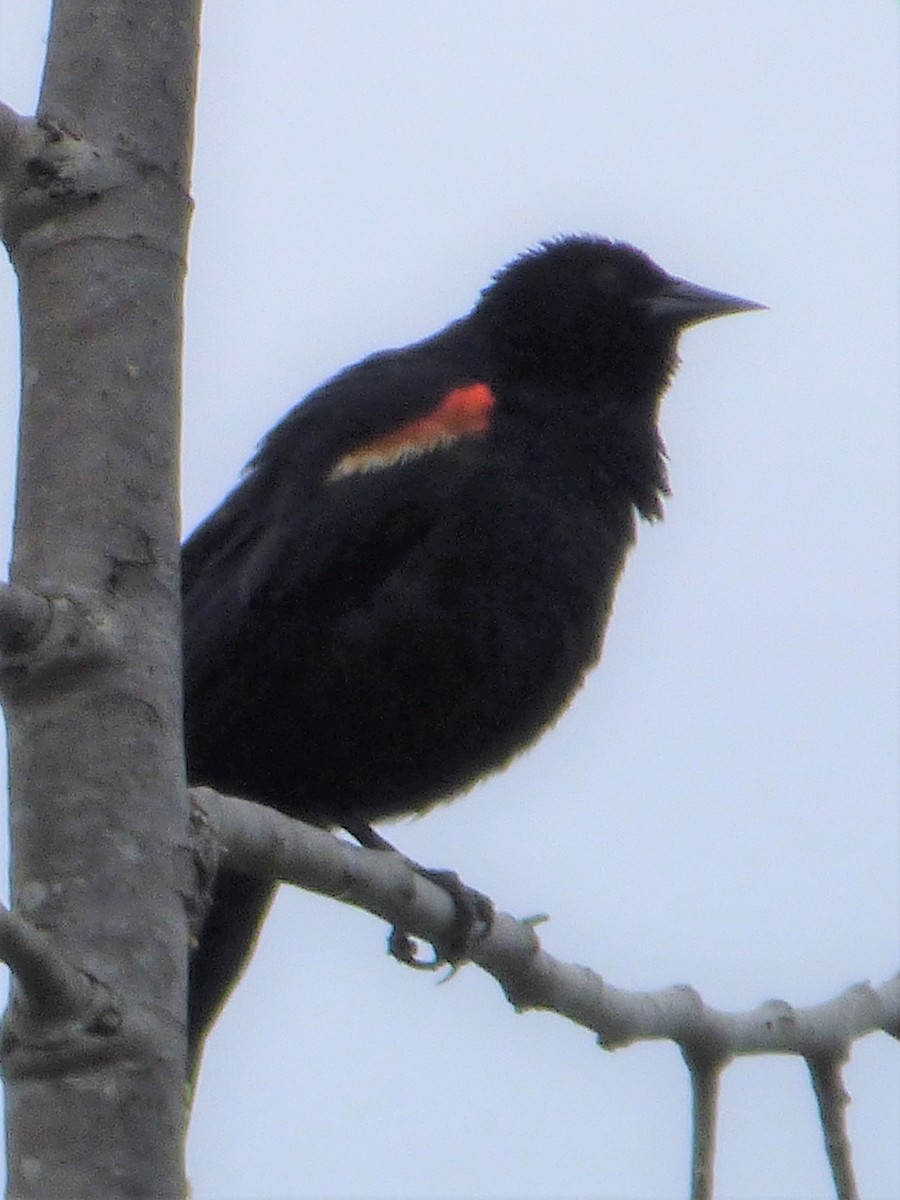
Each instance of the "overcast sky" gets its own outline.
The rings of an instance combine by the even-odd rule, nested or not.
[[[880,983],[896,969],[898,941],[898,8],[884,0],[389,0],[258,0],[253,5],[208,3],[204,22],[185,376],[184,519],[189,530],[224,496],[264,430],[318,381],[371,350],[414,340],[467,310],[493,270],[524,248],[556,232],[592,231],[635,242],[673,273],[768,304],[771,309],[690,330],[662,416],[674,488],[663,524],[643,528],[619,594],[603,661],[560,724],[529,755],[455,804],[389,832],[417,860],[453,868],[513,914],[551,913],[541,935],[552,954],[588,964],[618,986],[650,989],[690,981],[712,1005],[745,1010],[772,996],[809,1005],[866,978]],[[670,1044],[601,1053],[589,1034],[547,1014],[513,1015],[494,982],[470,967],[444,988],[385,959],[381,923],[330,901],[284,892],[250,971],[209,1043],[189,1147],[194,1199],[315,1196],[672,1198],[686,1194],[689,1113],[686,1073]],[[725,1076],[718,1176],[722,1198],[828,1197],[829,1183],[803,1064],[789,1058],[742,1060]],[[876,1035],[857,1046],[849,1070],[851,1125],[863,1195],[874,1200],[900,1196],[900,1046]],[[0,0],[0,97],[25,112],[34,108],[49,4],[39,0]],[[13,277],[0,270],[0,492],[5,540],[11,514],[17,385]]]

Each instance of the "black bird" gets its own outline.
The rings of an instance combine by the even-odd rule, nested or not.
[[[557,718],[599,657],[615,589],[639,516],[659,519],[668,486],[657,420],[660,399],[677,365],[676,343],[683,328],[706,319],[762,306],[673,278],[632,246],[580,235],[546,242],[500,270],[468,315],[421,342],[370,356],[317,388],[267,435],[238,487],[186,542],[183,551],[186,752],[190,782],[256,800],[295,817],[365,837],[370,823],[425,809],[502,767]],[[268,884],[223,870],[191,964],[189,1031],[192,1071],[204,1037],[249,955],[274,890]]]

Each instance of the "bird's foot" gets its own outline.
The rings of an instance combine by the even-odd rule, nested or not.
[[[430,959],[419,959],[417,939],[395,925],[388,938],[388,951],[398,961],[417,970],[435,971],[445,964],[451,966],[450,978],[468,957],[473,947],[487,935],[493,922],[494,908],[489,898],[476,890],[465,886],[455,871],[427,868],[402,855],[417,874],[444,889],[454,901],[455,913],[453,924],[445,937],[433,944],[434,957]],[[398,852],[394,846],[363,821],[352,821],[343,826],[364,848]]]
[[[434,971],[447,963],[451,968],[449,979],[470,956],[472,948],[486,936],[492,926],[494,911],[492,903],[487,896],[465,885],[454,871],[429,869],[413,864],[416,872],[445,890],[455,902],[455,915],[453,923],[446,936],[433,944],[434,957],[430,959],[419,959],[417,940],[395,925],[388,939],[388,951],[398,961],[418,970]]]

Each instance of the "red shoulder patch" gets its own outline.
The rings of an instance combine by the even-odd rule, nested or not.
[[[356,448],[341,458],[326,477],[331,481],[356,473],[386,468],[404,460],[449,445],[466,437],[481,435],[488,431],[495,398],[488,384],[478,382],[451,389],[430,412],[374,440]]]

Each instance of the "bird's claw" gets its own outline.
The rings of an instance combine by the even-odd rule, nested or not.
[[[441,956],[437,949],[433,947],[434,957],[428,961],[418,958],[418,943],[413,937],[395,925],[388,938],[388,953],[399,962],[415,970],[428,971],[437,970],[445,960]]]
[[[395,926],[388,938],[388,952],[398,961],[417,970],[434,971],[447,964],[451,970],[442,982],[449,980],[469,957],[472,948],[486,936],[492,925],[494,912],[492,903],[485,895],[463,884],[454,871],[426,869],[416,866],[416,872],[446,890],[454,901],[456,912],[452,926],[445,937],[433,944],[434,958],[424,960],[418,957],[418,943],[405,931]]]

